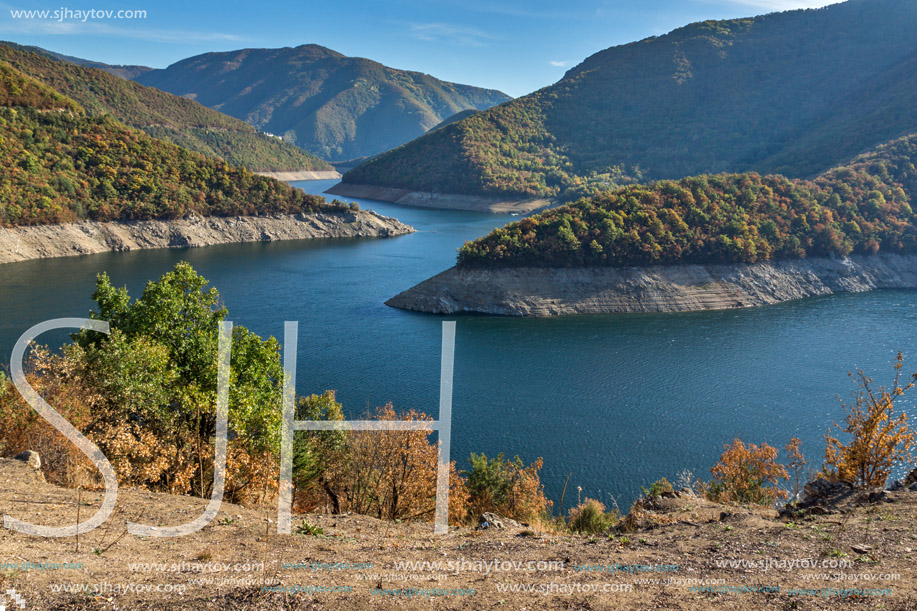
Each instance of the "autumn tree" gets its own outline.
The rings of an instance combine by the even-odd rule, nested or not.
[[[430,427],[419,430],[352,431],[346,434],[343,447],[333,447],[330,454],[316,445],[325,455],[319,480],[324,491],[331,498],[334,510],[347,511],[389,519],[409,520],[414,519],[432,520],[434,516],[437,490],[438,446],[429,439],[433,431],[431,417],[414,409],[398,414],[391,403],[375,410],[368,418],[386,421],[430,422]],[[449,467],[449,518],[452,523],[464,522],[467,516],[467,492],[464,481],[458,474],[453,460]],[[330,438],[321,443],[334,446],[337,440]]]
[[[779,450],[763,442],[760,446],[745,443],[736,437],[731,445],[726,445],[720,460],[711,470],[714,479],[709,483],[708,494],[713,500],[720,502],[748,503],[766,505],[774,504],[778,499],[787,499],[787,492],[776,486],[781,481],[789,478],[784,466],[776,462]]]
[[[834,426],[850,436],[849,442],[845,443],[830,434],[826,434],[826,447],[823,474],[829,478],[852,483],[862,488],[883,487],[896,464],[914,462],[915,433],[909,428],[907,414],[895,410],[895,400],[917,384],[917,373],[912,374],[910,382],[901,386],[901,371],[903,367],[903,356],[899,351],[894,365],[895,373],[893,384],[890,388],[883,386],[875,388],[873,380],[860,370],[849,376],[859,384],[852,404],[843,404],[846,414],[844,427],[834,422]]]
[[[477,455],[472,453],[470,457],[472,469],[465,472],[470,499],[470,511],[472,515],[477,516],[484,512],[494,512],[504,516],[521,520],[531,520],[546,512],[552,503],[545,497],[539,476],[543,462],[541,458],[526,466],[518,455],[513,460],[505,459],[503,452],[490,460],[484,453]]]

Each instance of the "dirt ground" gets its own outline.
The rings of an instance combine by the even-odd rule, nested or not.
[[[451,529],[447,535],[435,536],[429,523],[389,523],[358,515],[294,515],[294,532],[303,519],[323,533],[276,535],[276,509],[260,511],[226,503],[212,524],[192,536],[170,539],[144,539],[126,534],[126,520],[169,526],[193,520],[206,506],[203,500],[129,489],[119,491],[118,508],[107,524],[79,538],[36,538],[0,528],[0,608],[15,609],[393,609],[532,610],[561,609],[731,609],[860,609],[917,610],[917,531],[917,492],[888,492],[888,500],[839,513],[786,522],[770,511],[716,505],[689,495],[668,499],[663,513],[668,524],[610,537],[556,535],[527,528]],[[59,526],[76,523],[78,491],[51,486],[23,462],[0,458],[0,512],[36,523]],[[99,508],[100,493],[81,493],[81,520]],[[404,561],[429,564],[405,566]]]

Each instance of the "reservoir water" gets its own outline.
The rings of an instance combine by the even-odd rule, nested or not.
[[[383,300],[453,265],[458,246],[513,218],[464,212],[417,209],[359,199],[360,204],[413,225],[418,233],[390,239],[304,241],[117,253],[0,265],[0,359],[7,366],[14,341],[30,326],[50,318],[87,315],[97,272],[107,271],[116,285],[127,285],[133,296],[180,260],[187,260],[219,289],[233,320],[264,336],[282,337],[284,320],[300,321],[298,393],[336,389],[350,418],[390,400],[399,409],[414,408],[435,415],[438,403],[441,320],[457,320],[452,456],[465,469],[470,451],[544,459],[543,483],[556,504],[567,474],[571,474],[565,507],[581,485],[583,495],[626,506],[646,484],[663,476],[673,479],[685,467],[706,479],[722,448],[734,438],[781,447],[793,436],[800,437],[811,468],[821,466],[826,430],[843,416],[837,396],[846,399],[855,388],[846,371],[859,367],[882,383],[890,383],[896,351],[904,351],[907,371],[917,371],[917,292],[895,291],[831,296],[754,309],[697,313],[606,315],[529,319],[470,316],[444,318],[389,309]],[[334,181],[293,183],[311,193],[320,193]],[[917,417],[914,395],[899,404]],[[49,334],[42,339],[53,345],[63,339]]]

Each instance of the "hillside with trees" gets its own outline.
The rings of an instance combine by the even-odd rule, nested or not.
[[[813,256],[917,252],[917,218],[911,204],[917,192],[917,133],[883,145],[811,180],[791,179],[783,176],[752,173],[703,175],[673,181],[665,180],[643,185],[634,185],[580,200],[510,224],[462,247],[457,260],[462,267],[562,267],[639,265],[689,263],[746,263]]]
[[[588,58],[552,86],[446,126],[397,149],[374,158],[347,173],[343,182],[421,191],[516,198],[545,197],[567,201],[630,183],[722,172],[780,173],[793,178],[809,178],[881,143],[917,131],[917,120],[912,101],[917,90],[917,5],[909,0],[851,0],[823,8],[770,14],[754,18],[694,23],[665,35],[607,49]]]
[[[277,135],[322,158],[340,161],[372,155],[391,149],[421,135],[455,113],[469,109],[483,110],[510,100],[503,92],[442,81],[427,74],[395,69],[364,58],[349,57],[327,48],[312,44],[278,49],[245,49],[229,52],[209,53],[182,60],[165,69],[147,72],[135,78],[138,82],[189,98]]]
[[[107,114],[121,122],[144,131],[150,135],[208,156],[221,158],[230,164],[255,171],[314,170],[332,170],[330,164],[280,139],[263,134],[244,122],[201,105],[196,102],[127,80],[95,68],[81,66],[10,44],[1,44],[0,60],[5,60],[16,69],[78,102],[89,116],[95,117]]]
[[[0,226],[16,226],[66,222],[83,219],[108,220],[171,219],[190,214],[224,216],[307,212],[338,209],[320,197],[307,194],[286,184],[154,138],[123,124],[108,115],[90,116],[79,104],[0,61]]]

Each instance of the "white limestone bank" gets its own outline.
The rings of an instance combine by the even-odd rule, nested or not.
[[[300,170],[298,171],[270,171],[256,172],[257,174],[268,177],[287,182],[294,181],[316,180],[337,179],[341,178],[341,174],[334,170],[325,170],[321,171],[307,170]]]
[[[717,265],[682,265],[639,267],[449,269],[390,299],[386,305],[404,309],[439,314],[466,312],[513,316],[541,316],[590,313],[675,312],[753,307],[821,295],[887,289],[917,288],[917,255],[886,255],[816,258],[749,264]]]
[[[478,196],[447,194],[431,192],[420,192],[403,189],[345,183],[341,182],[328,189],[325,193],[342,196],[391,202],[402,205],[425,208],[463,210],[498,214],[517,213],[528,213],[548,206],[550,202],[544,199],[511,200],[499,198],[490,198]]]
[[[383,216],[373,211],[357,211],[346,210],[339,212],[324,212],[312,214],[229,217],[210,217],[190,216],[182,219],[121,222],[80,221],[75,223],[7,228],[0,228],[0,264],[32,259],[61,257],[115,251],[177,247],[197,247],[229,243],[328,238],[367,238],[395,236],[413,232],[414,228],[392,218]]]

